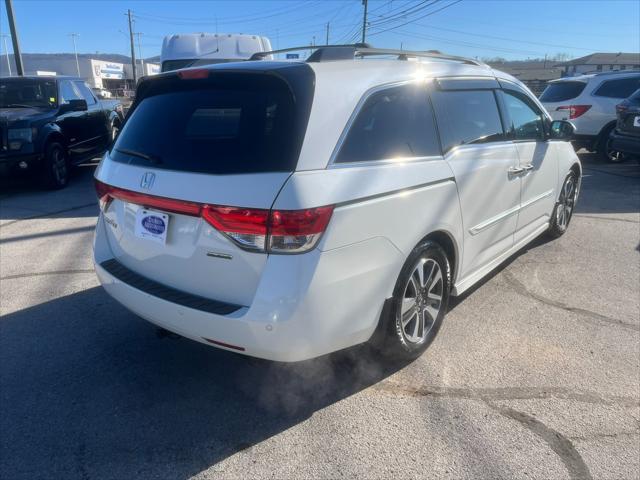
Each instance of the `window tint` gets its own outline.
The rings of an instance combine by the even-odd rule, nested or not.
[[[66,80],[60,82],[61,98],[61,103],[68,103],[70,100],[83,99],[83,98],[73,85],[71,81]]]
[[[36,80],[21,78],[10,79],[4,78],[0,80],[0,108],[18,108],[14,105],[25,105],[42,108],[55,106],[57,99],[56,82],[51,80]]]
[[[194,172],[219,174],[294,171],[300,144],[301,128],[306,125],[306,119],[296,116],[296,106],[291,93],[284,84],[274,85],[275,81],[258,83],[251,88],[243,89],[241,85],[233,84],[225,88],[195,88],[181,91],[178,87],[169,87],[160,94],[144,97],[133,110],[110,153],[113,160],[130,164],[151,165],[155,168]],[[130,153],[142,153],[142,157]]]
[[[80,81],[76,81],[78,82],[74,82],[76,86],[76,87],[80,93],[86,101],[88,105],[92,105],[96,103],[96,101],[93,95],[89,89],[84,82]]]
[[[577,97],[581,94],[587,83],[576,81],[563,81],[561,82],[554,82],[549,84],[545,89],[539,98],[541,102],[557,102],[569,100]]]
[[[369,161],[408,157],[440,155],[440,148],[433,119],[433,115],[424,86],[407,85],[388,89],[372,94],[367,100],[359,112],[351,127],[335,161],[339,163]]]
[[[514,139],[519,140],[533,140],[544,139],[543,114],[523,97],[517,94],[505,90],[504,95],[505,106],[511,121],[511,128]]]
[[[504,133],[494,94],[492,90],[470,91],[435,91],[432,96],[441,132],[443,147],[445,151],[455,146],[470,143],[482,143],[505,140]]]
[[[606,81],[594,92],[594,95],[598,96],[623,99],[628,97],[636,90],[640,87],[640,76]]]

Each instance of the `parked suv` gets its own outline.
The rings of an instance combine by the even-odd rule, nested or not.
[[[579,190],[582,166],[569,142],[571,124],[552,121],[530,91],[517,79],[475,61],[425,52],[390,51],[354,46],[320,48],[305,62],[249,61],[180,70],[142,79],[122,132],[95,172],[100,209],[93,253],[97,274],[106,291],[134,313],[166,329],[206,344],[253,356],[282,361],[303,360],[368,341],[393,356],[414,357],[427,347],[440,328],[450,297],[466,291],[507,258],[543,232],[560,237],[568,227]],[[372,62],[370,56],[387,56]]]
[[[63,188],[68,184],[70,167],[103,153],[117,134],[123,119],[122,105],[118,101],[98,100],[83,80],[72,77],[60,77],[28,76],[0,78],[0,174],[8,176],[21,172],[36,174],[45,186],[52,188]]]
[[[634,157],[640,160],[640,89],[627,99],[616,106],[617,116],[617,122],[616,127],[611,135],[611,147],[617,156],[617,160],[622,161],[630,157]]]
[[[609,137],[616,125],[616,113],[615,106],[630,95],[640,87],[640,71],[617,71],[584,75],[559,79],[550,82],[539,98],[553,119],[560,120],[569,120],[575,127],[574,144],[576,149],[585,148],[592,152],[598,152],[602,158],[616,162],[619,158],[611,147]]]

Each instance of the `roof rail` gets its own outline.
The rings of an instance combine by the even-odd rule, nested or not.
[[[304,50],[315,50],[306,60],[306,62],[321,62],[341,60],[351,60],[357,57],[378,56],[397,56],[397,60],[406,60],[409,58],[431,58],[443,60],[455,61],[480,66],[485,66],[484,63],[470,58],[448,55],[435,51],[416,51],[389,49],[382,49],[374,48],[365,43],[354,44],[294,47],[272,51],[260,52],[253,54],[250,60],[262,60],[265,56],[281,53]]]

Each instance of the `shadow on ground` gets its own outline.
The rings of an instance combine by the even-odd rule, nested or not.
[[[152,326],[127,312],[97,287],[6,315],[0,323],[1,478],[136,478],[150,476],[165,478],[187,478],[308,418],[315,412],[384,379],[405,365],[382,366],[368,349],[358,347],[310,361],[293,364],[281,364],[249,359],[183,339],[157,338]]]

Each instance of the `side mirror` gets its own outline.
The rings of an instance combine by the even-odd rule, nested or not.
[[[82,99],[72,99],[65,103],[60,106],[61,113],[64,113],[72,111],[84,111],[88,110],[88,106],[86,100]]]
[[[556,120],[551,123],[550,130],[550,138],[560,140],[569,140],[573,137],[575,130],[574,124],[564,120]]]

